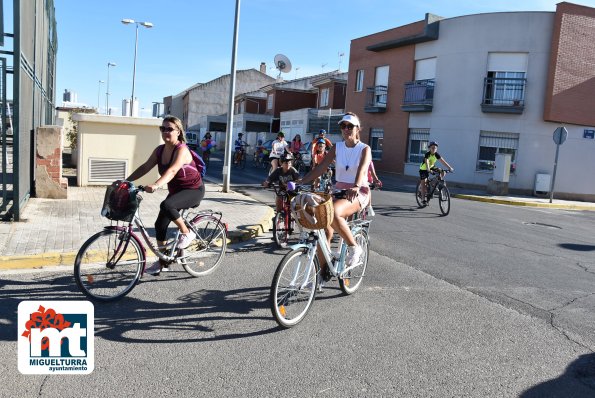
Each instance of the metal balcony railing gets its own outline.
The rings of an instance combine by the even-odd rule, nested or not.
[[[364,108],[365,112],[375,113],[386,112],[387,102],[388,86],[374,86],[367,88],[366,97],[366,104]]]
[[[433,99],[435,84],[435,79],[425,79],[423,80],[418,80],[405,83],[404,88],[405,89],[403,101],[401,108],[404,111],[431,111],[433,107]]]
[[[500,78],[486,77],[484,80],[484,87],[482,105],[482,112],[511,113],[515,113],[519,114],[523,112],[525,104],[525,100],[526,78]]]

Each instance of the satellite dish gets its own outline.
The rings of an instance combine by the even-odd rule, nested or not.
[[[291,71],[292,67],[290,60],[285,55],[281,54],[277,54],[274,58],[274,62],[275,66],[279,71],[278,79],[281,75],[281,73],[287,73]]]

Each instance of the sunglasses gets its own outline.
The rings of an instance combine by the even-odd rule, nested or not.
[[[170,133],[175,130],[176,130],[175,128],[171,127],[160,126],[159,129],[161,133],[166,133],[164,132]]]
[[[353,130],[355,126],[352,124],[347,124],[343,123],[339,125],[341,130],[348,129],[349,131]]]

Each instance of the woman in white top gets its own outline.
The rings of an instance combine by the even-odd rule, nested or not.
[[[308,183],[321,175],[335,159],[335,165],[336,189],[347,189],[345,199],[334,200],[334,217],[330,228],[326,229],[326,235],[329,245],[335,229],[348,245],[348,250],[346,260],[348,266],[357,264],[362,253],[362,249],[357,244],[347,224],[346,219],[367,205],[370,199],[370,191],[368,185],[367,173],[371,158],[371,150],[369,146],[360,141],[360,135],[361,127],[359,119],[354,113],[349,112],[343,116],[339,123],[343,138],[343,142],[339,142],[331,148],[321,163],[312,170],[302,179],[300,183]]]
[[[287,149],[288,145],[287,141],[285,141],[283,132],[279,132],[275,141],[273,141],[270,154],[269,153],[269,158],[271,161],[271,168],[269,172],[269,175],[276,170],[279,166],[279,160],[282,155],[284,155]]]

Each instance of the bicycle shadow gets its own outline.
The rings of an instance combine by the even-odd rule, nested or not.
[[[388,217],[417,218],[433,218],[444,217],[439,213],[439,209],[437,209],[438,213],[429,213],[428,210],[432,211],[432,209],[427,207],[425,208],[421,208],[416,205],[406,205],[402,206],[394,205],[390,206],[382,205],[374,205],[373,207],[375,214]]]
[[[175,298],[173,302],[154,302],[129,295],[118,301],[109,303],[94,303],[95,313],[95,336],[116,342],[156,344],[187,343],[205,342],[252,337],[279,331],[278,327],[268,312],[269,288],[269,287],[244,288],[226,291],[214,289],[200,289],[188,294]],[[17,321],[18,304],[25,300],[82,300],[86,299],[79,291],[71,275],[54,277],[48,275],[24,282],[8,280],[0,280],[3,293],[3,304],[0,308],[0,322],[4,325],[0,330],[0,341],[15,341],[18,332]],[[141,283],[166,283],[189,277],[181,278],[169,276],[165,278],[143,279]],[[262,327],[264,323],[271,326]]]
[[[595,354],[591,353],[580,356],[568,365],[564,373],[557,378],[549,380],[528,389],[518,396],[522,398],[564,397],[585,398],[595,396]]]
[[[570,250],[586,252],[587,251],[595,251],[595,245],[580,244],[568,243],[561,243],[557,245],[562,248]]]

